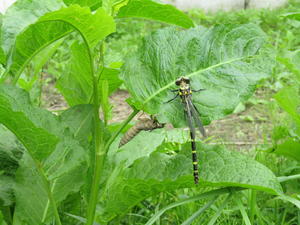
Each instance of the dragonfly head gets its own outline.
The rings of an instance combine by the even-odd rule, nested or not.
[[[184,90],[189,88],[190,80],[188,77],[183,77],[183,76],[179,78],[175,81],[175,84],[180,87],[180,89],[184,89]]]

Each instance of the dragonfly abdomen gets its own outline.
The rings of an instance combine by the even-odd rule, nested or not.
[[[192,155],[193,167],[194,183],[198,185],[199,179],[198,162],[196,148],[195,136],[193,132],[190,132],[191,139]]]

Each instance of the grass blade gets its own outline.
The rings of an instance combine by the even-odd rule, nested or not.
[[[182,225],[189,225],[198,217],[208,208],[216,201],[219,196],[217,195],[213,197],[210,201],[197,211],[195,213],[182,223]]]
[[[221,214],[223,210],[232,196],[232,194],[229,194],[226,198],[222,203],[221,206],[215,214],[211,219],[207,225],[214,225],[216,221]]]
[[[220,189],[219,189],[203,193],[190,198],[185,199],[171,204],[167,206],[160,210],[151,217],[145,225],[151,225],[166,211],[175,207],[191,202],[206,198],[217,196],[227,193],[228,193],[234,190],[243,190],[240,188],[222,188]]]
[[[86,223],[87,220],[85,220],[87,219],[80,216],[74,215],[69,213],[65,213],[66,215],[71,217],[77,220],[82,223]],[[101,225],[98,223],[94,222],[93,225]]]
[[[245,208],[242,203],[240,199],[241,198],[237,198],[236,196],[235,200],[240,211],[244,221],[246,225],[251,225],[251,223],[246,211]]]
[[[295,174],[297,175],[286,176],[278,177],[278,180],[280,183],[283,182],[296,179],[300,179],[300,174]]]

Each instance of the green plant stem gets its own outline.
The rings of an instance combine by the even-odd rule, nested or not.
[[[94,59],[91,52],[90,48],[88,52],[89,53],[90,65],[93,76],[93,90],[94,120],[95,118],[94,127],[94,131],[95,153],[95,163],[94,167],[93,178],[88,205],[87,210],[87,225],[92,225],[94,221],[95,215],[96,205],[98,200],[98,196],[100,181],[102,166],[105,155],[104,146],[103,133],[101,129],[99,110],[100,106],[98,88],[98,78],[95,73],[94,64]],[[87,41],[86,43],[87,47],[88,47]]]
[[[280,183],[283,182],[291,180],[300,179],[300,174],[295,174],[297,175],[286,176],[282,176],[277,178]]]
[[[241,213],[241,214],[246,225],[251,225],[251,223],[246,211],[245,207],[243,205],[240,198],[236,197],[235,200]]]
[[[285,221],[287,213],[287,209],[285,208],[282,216],[281,225],[284,225],[285,223]]]
[[[0,83],[3,83],[4,82],[8,79],[9,75],[7,68],[6,70],[0,79]]]
[[[198,217],[207,209],[216,201],[219,196],[220,195],[217,195],[213,196],[211,200],[206,204],[194,213],[194,214],[181,224],[182,225],[189,225]]]
[[[110,146],[116,138],[126,126],[134,117],[140,110],[139,110],[135,108],[134,109],[134,110],[122,124],[121,126],[113,135],[107,142],[105,146],[105,151],[107,152]]]
[[[250,220],[251,224],[254,224],[254,220],[256,209],[256,192],[257,194],[256,190],[251,189],[250,192],[251,192],[250,197]]]
[[[40,74],[39,81],[39,92],[38,101],[38,105],[40,108],[42,101],[42,97],[43,83],[43,78],[44,70],[43,68]]]
[[[217,213],[212,217],[207,225],[214,225],[216,221],[221,214],[223,210],[228,203],[232,196],[232,193],[230,193],[222,203],[220,207],[218,209]]]
[[[89,202],[87,216],[87,221],[86,225],[92,225],[94,220],[95,214],[96,205],[98,200],[98,195],[99,185],[103,163],[107,152],[111,144],[115,139],[118,135],[133,118],[139,111],[140,110],[135,109],[134,110],[129,116],[116,133],[111,137],[107,143],[103,146],[102,142],[100,147],[95,151],[99,153],[98,154],[96,153],[95,167],[94,171],[94,175]]]
[[[230,192],[235,191],[243,190],[243,188],[222,188],[220,189],[219,189],[203,193],[190,198],[185,199],[171,204],[165,207],[153,215],[148,221],[145,225],[151,225],[166,211],[175,207],[188,203],[196,201],[202,199],[217,196],[228,193],[232,193]]]

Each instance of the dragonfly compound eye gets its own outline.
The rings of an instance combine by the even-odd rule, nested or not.
[[[186,84],[190,84],[190,79],[186,77],[182,77],[182,82],[183,80]]]

